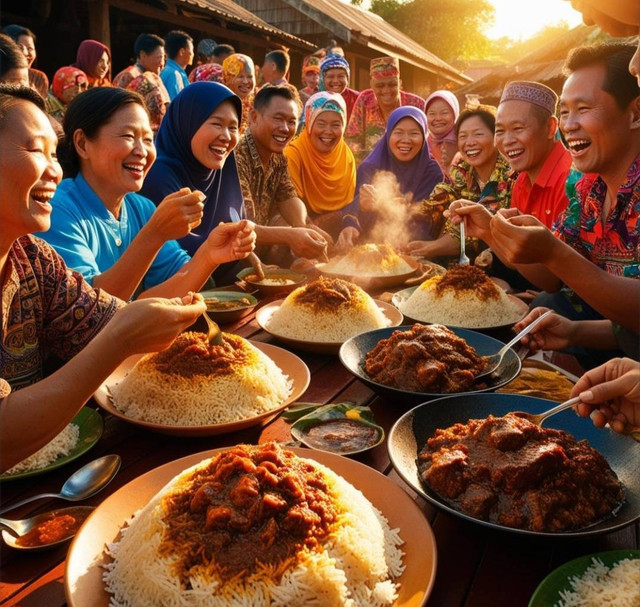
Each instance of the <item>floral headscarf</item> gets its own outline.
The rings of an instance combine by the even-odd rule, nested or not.
[[[323,112],[328,111],[332,111],[337,113],[341,116],[343,124],[343,133],[347,122],[347,111],[345,102],[341,95],[334,93],[323,91],[315,94],[310,97],[305,105],[305,127],[307,131],[310,131],[316,118]]]
[[[251,58],[245,54],[235,53],[225,58],[222,65],[223,73],[223,82],[227,85],[242,72],[246,72],[250,74],[255,74],[254,64]]]
[[[200,65],[193,69],[189,75],[189,82],[205,81],[209,81],[223,83],[223,69],[222,65],[214,63],[209,63]]]
[[[395,57],[381,57],[377,58],[371,59],[370,64],[370,77],[375,80],[385,78],[392,76],[399,76],[400,73],[399,68],[399,60]]]
[[[52,81],[52,91],[57,99],[64,103],[63,96],[65,91],[80,84],[88,83],[87,75],[81,69],[71,66],[66,66],[57,70]]]

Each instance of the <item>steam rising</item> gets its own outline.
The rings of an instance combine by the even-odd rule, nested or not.
[[[376,243],[387,243],[398,249],[404,248],[410,240],[410,229],[412,213],[410,202],[401,192],[397,179],[393,173],[386,171],[380,171],[375,174],[371,185],[376,189],[372,204],[367,205],[367,210],[375,213],[377,217],[370,231],[368,241]]]

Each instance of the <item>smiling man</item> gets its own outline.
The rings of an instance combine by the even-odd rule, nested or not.
[[[523,213],[533,215],[550,228],[569,203],[564,187],[571,170],[571,156],[560,141],[555,139],[559,123],[555,115],[558,98],[553,90],[537,82],[513,81],[505,86],[497,111],[495,139],[498,150],[509,162],[512,168],[519,173],[513,187],[511,205]],[[574,183],[578,176],[572,173],[570,182]]]
[[[249,114],[249,126],[235,150],[238,171],[247,217],[254,221],[258,245],[287,245],[295,256],[309,258],[320,258],[326,250],[327,241],[316,229],[309,227],[310,223],[304,203],[299,197],[289,175],[287,161],[283,153],[286,146],[296,133],[300,108],[300,101],[297,91],[291,84],[281,85],[266,85],[259,90]],[[281,225],[268,225],[275,222],[279,214]]]

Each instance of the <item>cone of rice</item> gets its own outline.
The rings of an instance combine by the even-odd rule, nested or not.
[[[328,468],[270,443],[262,446],[239,445],[183,472],[171,481],[123,528],[117,541],[106,548],[110,561],[105,566],[104,581],[114,607],[134,606],[233,607],[238,606],[291,607],[300,605],[362,607],[391,605],[397,597],[398,579],[404,569],[398,531],[390,529],[387,520],[358,490]]]
[[[522,318],[522,313],[502,290],[479,267],[468,265],[459,265],[451,267],[444,275],[431,278],[422,283],[402,305],[400,310],[404,315],[417,321],[467,328],[479,328],[506,325],[518,322]]]
[[[272,314],[266,325],[266,329],[276,335],[303,341],[335,343],[341,343],[353,336],[367,331],[388,326],[390,322],[372,298],[360,287],[342,279],[322,277],[293,291]]]
[[[238,336],[224,333],[222,345],[211,345],[203,333],[187,332],[180,335],[169,349],[141,358],[123,381],[111,388],[112,401],[115,407],[128,417],[151,423],[175,426],[201,426],[228,423],[261,415],[281,406],[292,392],[292,382],[270,358],[246,340]]]

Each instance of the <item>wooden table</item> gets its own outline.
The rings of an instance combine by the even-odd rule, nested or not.
[[[383,473],[405,488],[415,500],[431,524],[437,541],[437,578],[427,605],[431,607],[513,607],[526,606],[532,593],[544,577],[557,566],[578,556],[608,550],[638,548],[640,541],[640,523],[636,523],[616,532],[588,540],[554,540],[528,539],[522,536],[492,531],[437,510],[407,487],[392,469],[385,444],[356,458]],[[2,484],[0,498],[3,506],[40,492],[57,492],[71,472],[101,455],[116,453],[122,457],[122,469],[108,487],[85,503],[96,506],[109,495],[138,476],[169,461],[200,451],[241,443],[290,440],[288,424],[279,417],[263,428],[254,428],[228,435],[205,438],[178,438],[150,433],[104,413],[105,431],[97,445],[81,458],[57,470],[41,476]],[[28,607],[60,607],[66,604],[64,592],[64,572],[67,547],[36,553],[17,552],[8,548],[2,543],[0,555],[0,605]],[[370,405],[379,424],[388,431],[394,422],[408,408],[381,399],[343,368],[337,357],[296,352],[308,365],[312,374],[310,386],[302,400],[312,402],[332,402],[348,400]],[[253,314],[224,329],[255,340],[279,344],[258,327]],[[67,504],[59,500],[43,500],[9,512],[10,518],[21,518]]]

